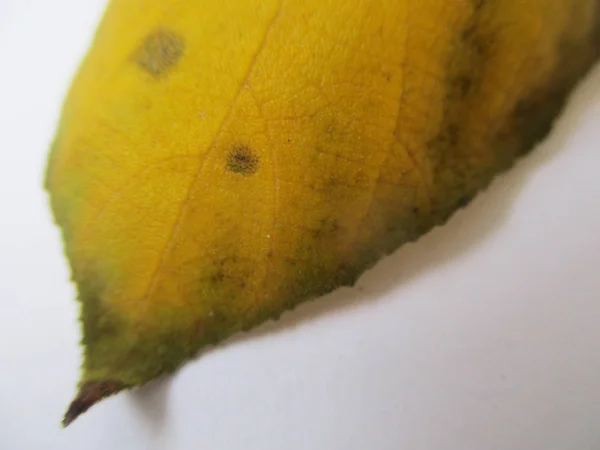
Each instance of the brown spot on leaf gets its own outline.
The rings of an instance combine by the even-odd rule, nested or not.
[[[467,96],[471,90],[473,86],[473,78],[469,76],[465,73],[466,74],[461,74],[457,76],[452,80],[454,84],[460,98],[463,98]]]
[[[227,169],[231,172],[247,176],[254,174],[258,169],[259,163],[259,159],[250,148],[243,146],[235,146],[230,151],[227,158]]]
[[[139,67],[157,78],[165,74],[169,70],[174,67],[181,58],[184,52],[184,41],[180,36],[166,29],[161,28],[154,31],[146,37],[142,44],[136,50],[133,55],[133,60]]]

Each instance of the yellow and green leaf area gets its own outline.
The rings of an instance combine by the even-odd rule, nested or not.
[[[112,0],[68,96],[50,160],[46,181],[57,223],[61,227],[82,307],[84,357],[82,383],[108,379],[132,387],[173,369],[205,346],[277,316],[289,307],[352,282],[377,259],[441,223],[546,134],[572,88],[600,54],[600,0],[245,0]]]

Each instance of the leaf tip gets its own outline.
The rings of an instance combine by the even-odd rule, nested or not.
[[[99,381],[88,381],[82,384],[77,395],[68,408],[62,421],[62,427],[65,428],[70,424],[78,417],[96,403],[103,399],[119,392],[129,386],[114,380],[101,380]]]

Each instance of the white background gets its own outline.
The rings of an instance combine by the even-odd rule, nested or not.
[[[65,430],[58,427],[63,413],[74,392],[80,360],[78,314],[57,230],[52,223],[42,182],[45,160],[63,96],[101,14],[103,0],[0,0],[0,448],[4,450],[136,449],[419,450],[600,450],[600,67],[580,86],[551,138],[446,225],[386,259],[361,279],[357,288],[344,289],[285,315],[277,324],[269,324],[205,353],[172,377],[138,391],[114,397],[99,404]]]

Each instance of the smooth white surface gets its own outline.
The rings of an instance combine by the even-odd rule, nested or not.
[[[580,86],[550,139],[446,225],[386,259],[362,278],[357,288],[343,290],[285,315],[283,319],[207,352],[171,378],[132,394],[120,395],[99,404],[64,431],[58,424],[75,388],[80,356],[76,305],[58,233],[52,223],[42,182],[46,154],[64,93],[93,32],[104,2],[99,0],[0,0],[0,331],[0,448],[4,450],[186,449],[383,450],[600,450],[600,67]]]

